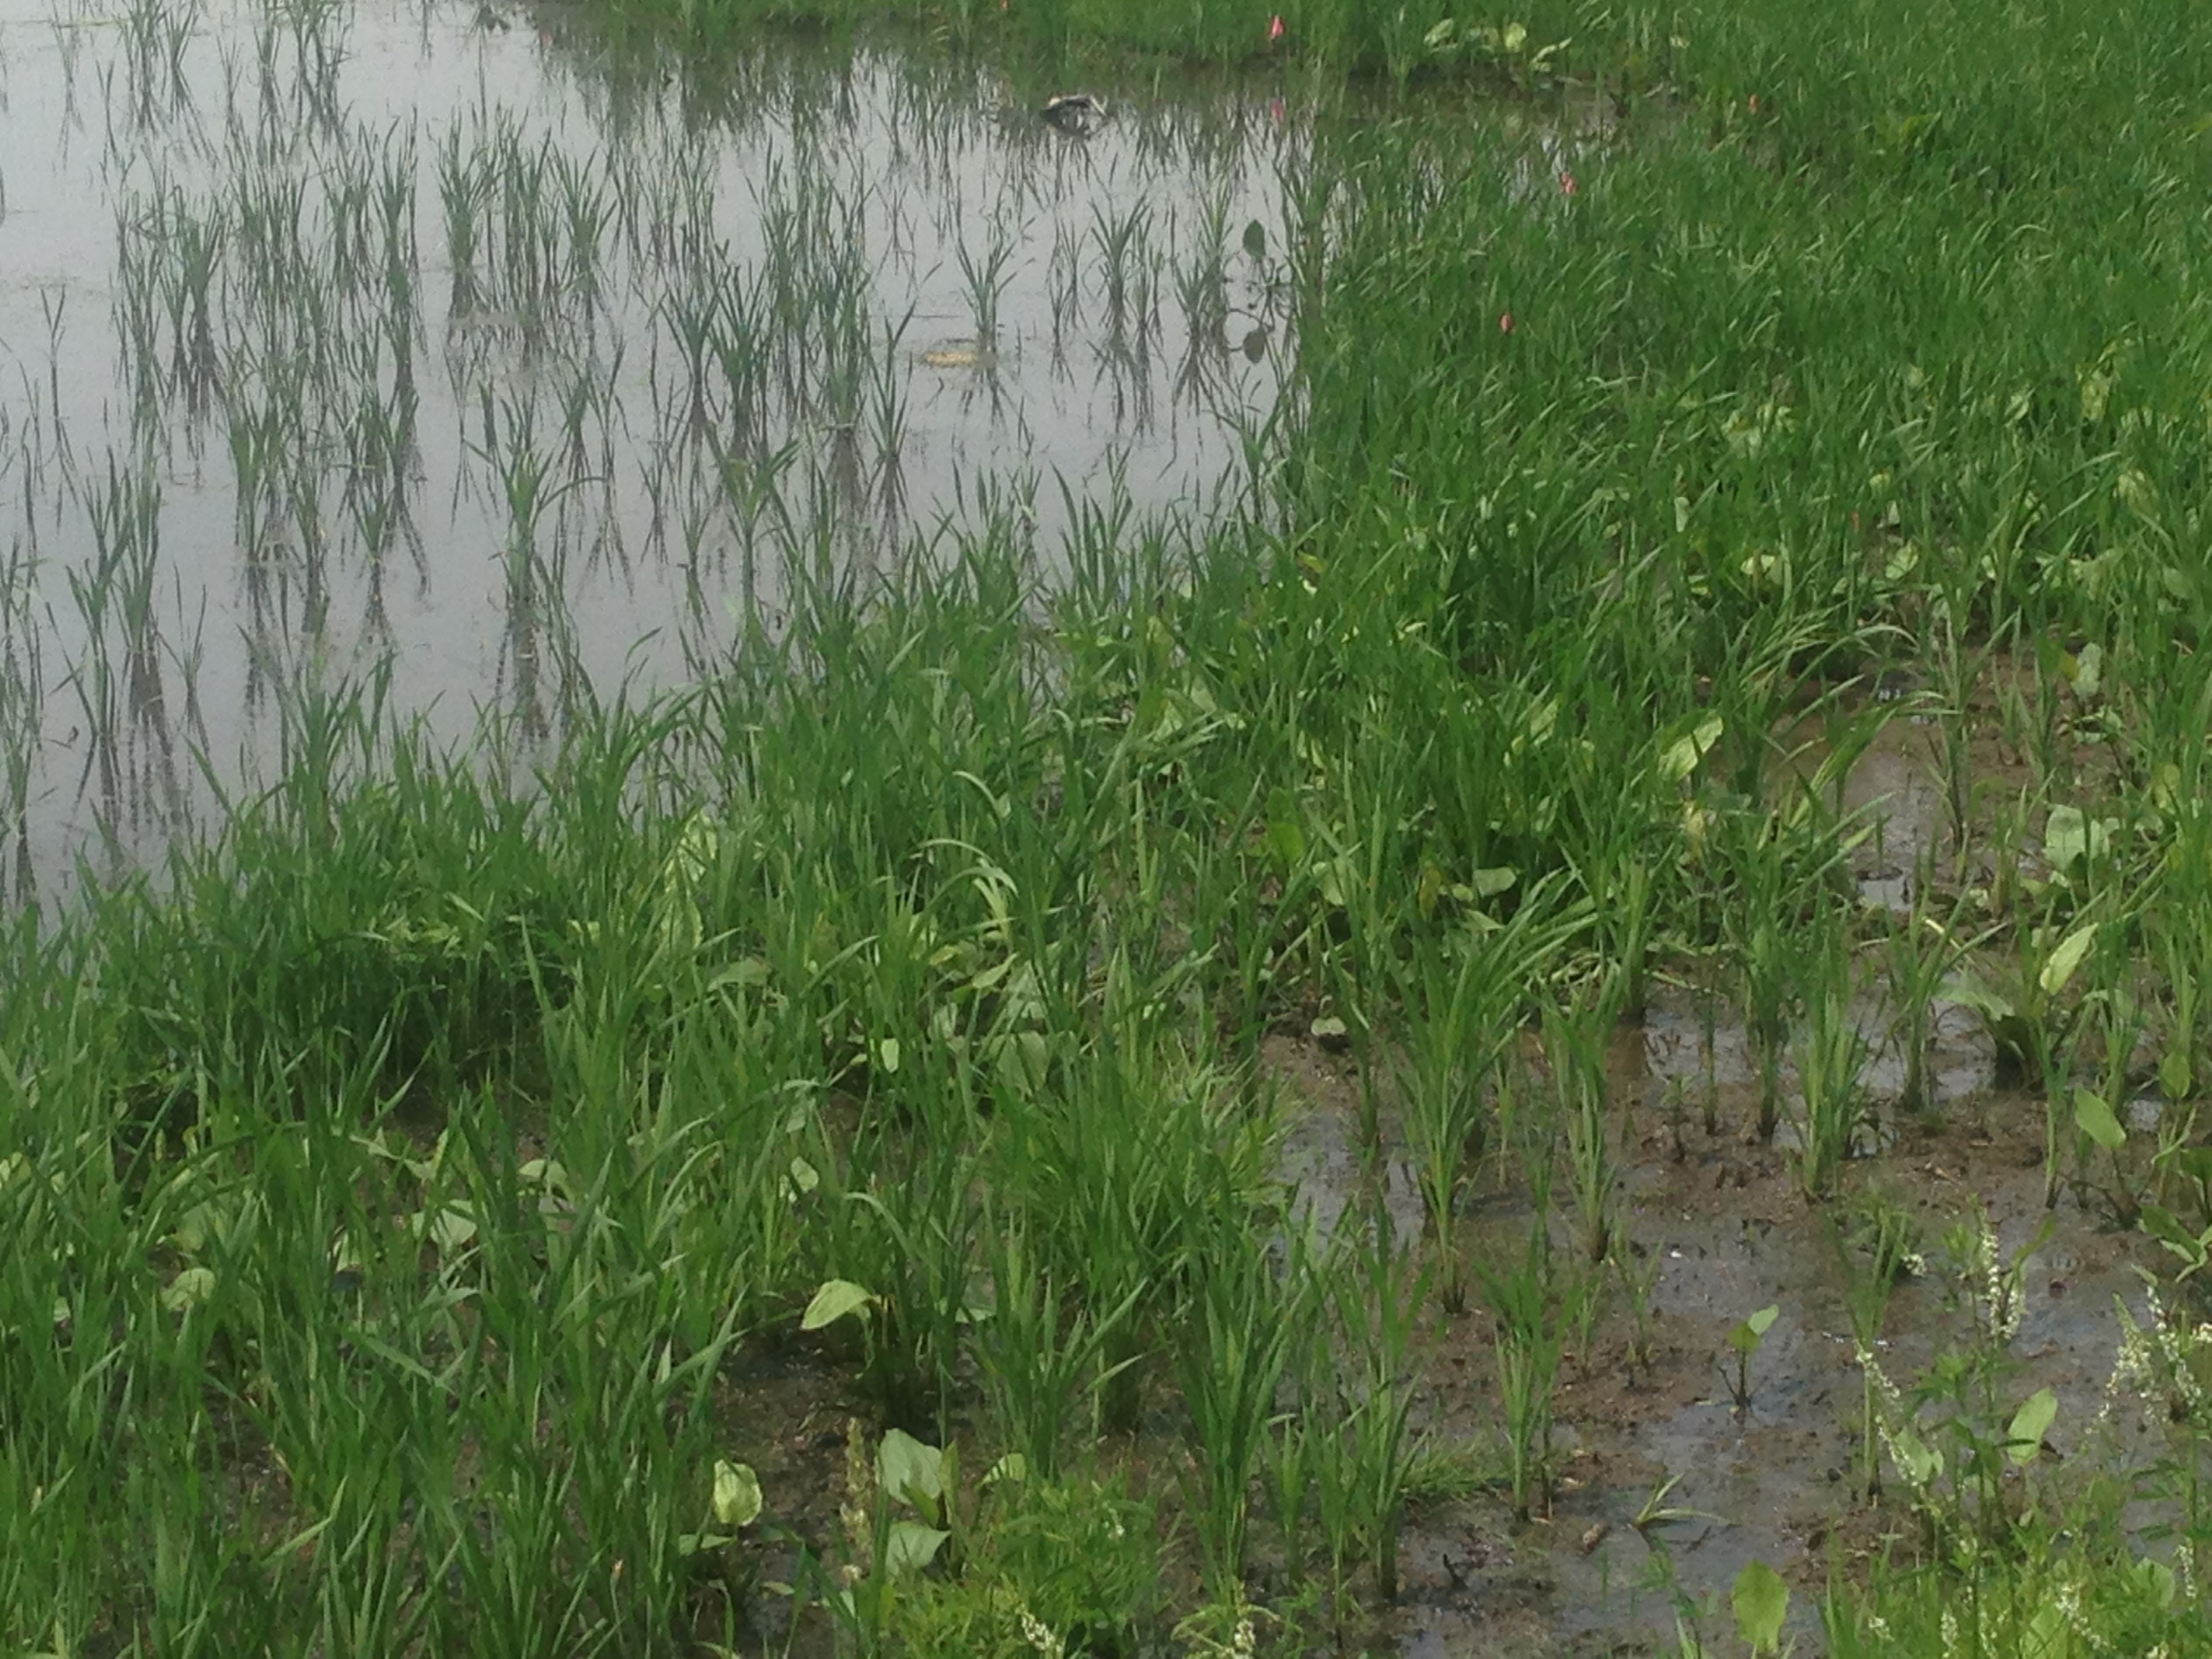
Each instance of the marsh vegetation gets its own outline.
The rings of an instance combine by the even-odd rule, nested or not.
[[[143,4],[1,16],[0,799],[9,900],[0,948],[0,1643],[52,1654],[2203,1652],[2212,1152],[2196,1114],[2212,1056],[2212,572],[2205,520],[2212,23],[2179,3],[1531,9],[1507,18],[1328,5],[1258,15],[1139,4],[568,12]],[[1039,113],[1074,84],[1099,88],[1080,123]]]

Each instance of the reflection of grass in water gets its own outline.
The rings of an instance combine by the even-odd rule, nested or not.
[[[661,133],[577,154],[494,101],[452,122],[428,147],[436,190],[429,246],[416,242],[418,130],[299,134],[313,167],[247,137],[252,77],[226,75],[231,118],[210,176],[185,190],[158,181],[125,206],[117,314],[134,418],[172,443],[208,417],[223,421],[257,653],[286,655],[288,628],[343,626],[350,598],[372,636],[390,637],[384,559],[403,544],[427,582],[440,542],[499,530],[505,484],[482,460],[462,460],[450,503],[423,501],[424,458],[448,465],[449,435],[484,398],[524,398],[566,441],[549,452],[550,534],[589,549],[586,567],[630,569],[679,526],[693,612],[721,608],[699,575],[723,567],[732,539],[750,552],[759,523],[758,502],[724,499],[733,459],[793,456],[827,499],[785,504],[783,529],[836,519],[841,556],[892,550],[938,509],[944,479],[909,507],[907,328],[917,301],[888,313],[927,253],[902,200],[890,202],[888,228],[868,218],[876,185],[833,152],[879,113],[831,88],[834,64],[760,68],[757,53],[743,124],[789,120],[794,140],[754,183],[750,248],[726,234],[729,203],[716,200],[711,135]],[[1097,184],[1073,158],[1018,125],[1001,131],[963,76],[889,71],[878,58],[871,70],[897,108],[1006,150],[1009,200],[1030,203]],[[1149,357],[1140,337],[1091,396],[1150,443]],[[925,136],[891,155],[951,234],[954,154]],[[1134,118],[1136,185],[1182,168],[1186,119]],[[997,235],[975,270],[985,328],[1023,262],[1018,238]],[[1243,165],[1240,140],[1208,139],[1191,150],[1228,176]],[[1147,335],[1171,325],[1139,274],[1133,309]],[[992,382],[989,416],[1016,412],[1030,387]],[[289,60],[264,35],[263,90],[279,89]],[[1059,353],[1030,357],[1070,386],[1088,366]],[[300,117],[279,101],[258,112],[264,125]],[[301,605],[279,572],[305,578]]]

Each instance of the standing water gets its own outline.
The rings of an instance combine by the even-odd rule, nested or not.
[[[313,3],[287,9],[8,0],[0,12],[0,805],[17,897],[86,850],[125,863],[207,813],[199,757],[222,779],[251,778],[300,691],[389,668],[398,707],[459,738],[487,711],[542,732],[577,695],[675,684],[726,653],[751,617],[773,630],[789,570],[862,578],[950,534],[996,527],[1049,569],[1078,526],[1158,512],[1200,528],[1250,483],[1246,457],[1274,405],[1285,331],[1285,187],[1306,140],[1266,102],[1148,103],[1051,121],[985,73],[880,56],[765,52],[709,72],[605,56],[488,12]]]

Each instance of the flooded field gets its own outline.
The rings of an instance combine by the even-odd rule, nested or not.
[[[209,810],[195,751],[234,783],[238,757],[274,756],[278,704],[307,684],[363,683],[388,664],[395,703],[456,739],[494,712],[528,739],[580,699],[678,686],[757,624],[774,636],[792,574],[858,586],[956,532],[1018,535],[1042,573],[1140,524],[1198,536],[1252,485],[1290,350],[1285,192],[1310,140],[1276,97],[1150,98],[1046,116],[987,71],[786,49],[710,67],[617,59],[512,16],[437,6],[46,8],[21,0],[0,21],[7,200],[0,235],[0,476],[15,509],[3,536],[8,817],[49,881],[78,849],[139,855]]]
[[[2206,496],[2212,23],[2168,0],[1638,10],[1559,4],[1498,20],[1319,1],[1249,15],[1123,0],[595,0],[592,14],[427,5],[0,2],[0,1651],[160,1659],[1324,1659],[1324,1656],[1942,1659],[2212,1655],[2212,641]]]

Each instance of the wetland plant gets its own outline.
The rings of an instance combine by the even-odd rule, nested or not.
[[[1299,1319],[1311,1311],[1304,1290],[1279,1285],[1266,1260],[1243,1248],[1241,1241],[1224,1241],[1219,1254],[1209,1253],[1186,1321],[1177,1358],[1194,1455],[1188,1485],[1189,1506],[1208,1577],[1218,1595],[1227,1595],[1238,1585],[1243,1570],[1249,1526],[1250,1489],[1275,1412],[1276,1393]]]
[[[1606,1063],[1607,1046],[1616,1024],[1620,978],[1608,974],[1599,993],[1581,1006],[1545,1011],[1545,1040],[1555,1098],[1565,1138],[1576,1218],[1577,1244],[1584,1268],[1601,1268],[1612,1250],[1620,1176],[1607,1109]]]
[[[1024,234],[1008,234],[1003,224],[994,217],[991,224],[989,245],[979,254],[971,252],[964,238],[956,242],[955,253],[967,292],[977,351],[988,352],[996,347],[1000,304],[1014,275],[1013,260]]]
[[[1103,293],[1110,330],[1118,337],[1131,310],[1130,300],[1141,281],[1148,247],[1146,232],[1150,211],[1141,202],[1118,214],[1102,204],[1093,210],[1092,238],[1103,263]]]
[[[1726,1334],[1726,1345],[1734,1359],[1732,1375],[1723,1366],[1723,1375],[1729,1390],[1732,1409],[1738,1415],[1749,1412],[1752,1397],[1750,1364],[1779,1315],[1779,1305],[1770,1305],[1749,1315]]]
[[[1651,1298],[1663,1261],[1663,1251],[1656,1247],[1647,1248],[1631,1240],[1615,1245],[1610,1258],[1619,1279],[1632,1322],[1632,1334],[1626,1347],[1626,1362],[1631,1368],[1650,1373],[1655,1355],[1652,1324],[1655,1310]]]
[[[1861,1083],[1869,1050],[1853,1010],[1850,957],[1839,929],[1832,929],[1800,960],[1804,1008],[1797,1035],[1796,1058],[1802,1109],[1798,1162],[1801,1183],[1808,1197],[1817,1200],[1830,1194],[1842,1164],[1852,1155],[1854,1139],[1866,1113],[1866,1097]]]
[[[1917,1229],[1907,1212],[1877,1190],[1856,1205],[1857,1219],[1849,1231],[1831,1222],[1829,1234],[1844,1281],[1846,1307],[1852,1327],[1855,1358],[1863,1379],[1861,1465],[1862,1487],[1870,1502],[1880,1496],[1881,1483],[1876,1439],[1878,1420],[1875,1362],[1893,1289],[1904,1279],[1921,1269]]]
[[[108,426],[50,299],[52,362],[0,411],[0,455],[21,455],[0,633],[0,810],[22,848],[81,757],[120,848],[155,760],[202,426],[219,417],[238,498],[245,716],[276,728],[276,768],[156,871],[78,882],[0,928],[0,1628],[15,1648],[675,1652],[723,1598],[723,1647],[791,1531],[744,1475],[723,1389],[738,1331],[859,1393],[883,1419],[848,1431],[848,1537],[793,1648],[1134,1653],[1171,1641],[1152,1581],[1196,1559],[1195,1648],[1266,1626],[1239,1576],[1261,1470],[1294,1578],[1319,1534],[1344,1645],[1363,1558],[1386,1598],[1425,1356],[1413,1339],[1424,1268],[1455,1310],[1470,1170],[1487,1149],[1536,1224],[1474,1274],[1493,1332],[1514,1498],[1524,1516],[1549,1496],[1550,1396],[1568,1333],[1586,1350],[1608,1260],[1631,1302],[1639,1364],[1656,1254],[1622,1236],[1618,1182],[1634,1147],[1605,1121],[1602,1021],[1554,1012],[1549,1088],[1530,1088],[1522,1013],[1561,996],[1562,872],[1627,1001],[1682,951],[1716,966],[1705,999],[1709,1129],[1719,996],[1741,997],[1759,1067],[1765,1130],[1794,1025],[1809,1188],[1833,1193],[1852,1115],[1846,968],[1806,965],[1862,740],[1844,693],[1886,634],[1923,649],[1959,895],[1941,915],[1925,873],[1887,942],[1910,1095],[1923,1100],[1928,1008],[1973,973],[1968,916],[2014,930],[2016,979],[1979,1000],[2008,1053],[2044,1089],[2048,1168],[2154,1179],[2143,1218],[2196,1296],[2212,1192],[2184,1104],[2202,1085],[2207,605],[2192,501],[2202,224],[2142,182],[2187,176],[2205,23],[2190,9],[2053,0],[2035,30],[1745,0],[1724,30],[1584,8],[1591,70],[1696,118],[1640,123],[1603,164],[1631,188],[1545,188],[1558,156],[1464,142],[1470,100],[1421,101],[1416,82],[1479,60],[1525,89],[1559,46],[1500,27],[1295,15],[1271,49],[1323,109],[1357,65],[1407,77],[1389,121],[1184,131],[1163,98],[1099,196],[1061,200],[1048,277],[1056,334],[1109,316],[1106,390],[1146,401],[1164,285],[1217,331],[1233,297],[1285,392],[1218,433],[1234,454],[1218,509],[1064,483],[1063,566],[1015,495],[974,489],[916,545],[895,504],[878,540],[853,429],[888,471],[908,420],[904,338],[877,289],[910,276],[914,193],[821,166],[827,124],[866,80],[776,58],[720,69],[685,52],[587,161],[486,83],[424,161],[452,267],[445,370],[417,380],[422,255],[412,138],[337,118],[347,106],[345,13],[309,3],[224,53],[247,106],[200,131],[133,126],[201,48],[187,8],[131,7],[108,133],[117,179],[149,159],[209,161],[224,182],[195,197],[161,170],[118,225],[112,334],[121,362]],[[2206,1530],[2199,1332],[2177,1306],[2124,1363],[2166,1437],[2148,1492],[2182,1554],[2143,1556],[2121,1486],[2060,1511],[2051,1395],[2006,1370],[2019,1284],[1990,1240],[1960,1253],[1973,1334],[1907,1396],[1873,1358],[1898,1239],[1849,1244],[1870,1428],[1947,1547],[1921,1573],[1878,1562],[1865,1591],[1902,1628],[1890,1651],[2054,1650],[2031,1621],[2081,1609],[2065,1639],[2100,1651],[2184,1651]],[[319,666],[404,624],[381,567],[404,542],[433,607],[478,553],[499,559],[517,618],[508,665],[580,655],[572,549],[647,604],[657,558],[593,541],[565,495],[595,475],[611,520],[650,503],[647,551],[677,541],[684,685],[641,715],[580,678],[562,721],[493,714],[450,754]],[[1369,1151],[1401,1107],[1434,1237],[1403,1249],[1370,1214],[1326,1272],[1279,1240],[1269,1072],[1283,1024],[1322,1009],[1357,1053]],[[1101,1427],[1140,1430],[1157,1404],[1194,1467],[1164,1545]],[[1218,183],[1170,281],[1152,246],[1159,152],[1213,152]],[[899,140],[953,170],[951,140],[976,114],[905,75]],[[1805,800],[1764,799],[1809,695],[1834,758]],[[2122,1133],[2131,1054],[2157,1030],[2164,1114],[2154,1158]],[[750,204],[719,198],[726,140],[750,120],[789,137]],[[1993,698],[2030,759],[2017,810],[1975,768]],[[449,466],[480,533],[411,533],[420,478]],[[1006,329],[1007,239],[967,262],[978,337]],[[1275,32],[1200,16],[1145,48],[1236,56]],[[949,1432],[978,1408],[1009,1455],[981,1483]],[[1740,1632],[1779,1639],[1771,1575],[1739,1583]],[[1185,396],[1238,398],[1240,365],[1209,344]],[[1828,1620],[1838,1655],[1875,1646],[1839,1572]],[[1747,1320],[1729,1379],[1741,1410],[1764,1334]],[[1620,788],[1608,757],[1657,749],[1659,777]],[[734,616],[712,585],[734,539],[746,581]],[[2037,55],[2104,30],[2144,52]]]
[[[1463,927],[1416,944],[1416,974],[1400,999],[1416,1021],[1398,1064],[1399,1093],[1437,1262],[1439,1295],[1447,1313],[1457,1314],[1466,1307],[1466,1277],[1457,1242],[1457,1203],[1462,1183],[1490,1141],[1492,1109],[1484,1093],[1514,1029],[1514,1018],[1527,987],[1540,981],[1580,925],[1578,911],[1553,915],[1542,893],[1530,895],[1503,927],[1476,915]],[[1602,1053],[1600,1049],[1596,1111],[1602,1112]]]
[[[1378,1596],[1387,1604],[1398,1598],[1398,1540],[1407,1481],[1419,1449],[1408,1443],[1408,1424],[1417,1385],[1412,1339],[1431,1278],[1409,1249],[1396,1249],[1385,1224],[1371,1247],[1357,1250],[1334,1273],[1330,1298],[1349,1353],[1357,1396],[1347,1414],[1354,1458],[1352,1479],[1353,1524],[1374,1566]]]
[[[1478,1265],[1486,1304],[1492,1315],[1494,1351],[1504,1416],[1511,1504],[1516,1520],[1526,1523],[1539,1503],[1549,1510],[1553,1477],[1552,1443],[1553,1387],[1564,1342],[1563,1310],[1547,1231],[1547,1204],[1540,1194],[1534,1217],[1518,1258],[1506,1265]]]
[[[1783,1634],[1791,1594],[1780,1575],[1765,1563],[1753,1559],[1740,1571],[1730,1589],[1730,1604],[1739,1634],[1755,1659],[1761,1656],[1779,1656],[1784,1652]]]
[[[1936,665],[1936,714],[1941,736],[1941,764],[1952,851],[1954,882],[1965,884],[1974,831],[1974,764],[1971,742],[1974,726],[1974,699],[1996,647],[1994,639],[1970,646],[1966,635],[1973,597],[1969,579],[1962,573],[1928,607],[1922,647],[1923,659]]]
[[[1890,1003],[1894,1013],[1891,1036],[1904,1061],[1899,1110],[1909,1115],[1929,1111],[1935,1103],[1926,1070],[1933,1035],[1933,1006],[1950,976],[1977,941],[1959,938],[1964,902],[1954,905],[1948,921],[1935,915],[1932,908],[1933,854],[1923,850],[1916,865],[1910,911],[1889,917],[1885,954]]]
[[[1921,1386],[1909,1393],[1899,1389],[1869,1357],[1861,1362],[1874,1384],[1881,1438],[1910,1492],[1931,1546],[1999,1546],[2033,1508],[2034,1484],[2027,1476],[2045,1457],[2045,1435],[2057,1415],[2057,1397],[2047,1387],[2016,1402],[2012,1389],[2020,1365],[2008,1351],[2021,1323],[2026,1263],[2050,1237],[2050,1222],[2008,1256],[1985,1216],[1954,1226],[1946,1237],[1944,1273],[1948,1298],[1966,1318],[1967,1336],[1941,1356]]]
[[[2096,1087],[2077,1085],[2072,1091],[2075,1133],[2073,1184],[2076,1203],[2087,1203],[2094,1153],[2101,1149],[2110,1158],[2112,1181],[2106,1194],[2122,1225],[2133,1225],[2140,1215],[2142,1194],[2121,1157],[2129,1136],[2120,1115],[2128,1109],[2130,1071],[2138,1041],[2148,1026],[2148,1016],[2125,981],[2133,970],[2124,952],[2109,947],[2096,953],[2095,981],[2084,1003],[2095,1012],[2103,1047],[2103,1071]],[[2190,1124],[2178,1121],[2179,1113],[2160,1111],[2161,1151],[2179,1147],[2188,1140]],[[2107,930],[2108,939],[2119,931]]]
[[[1279,1415],[1273,1425],[1262,1474],[1267,1498],[1281,1534],[1285,1577],[1296,1587],[1306,1582],[1309,1558],[1306,1542],[1308,1510],[1314,1506],[1322,1438],[1326,1432],[1316,1415],[1319,1400],[1328,1392],[1309,1353],[1309,1360],[1297,1377],[1296,1389],[1298,1408]],[[1347,1501],[1343,1527],[1348,1541],[1350,1528]]]
[[[1101,1362],[1114,1328],[1133,1314],[1139,1290],[1094,1316],[1088,1310],[1065,1310],[1057,1286],[1036,1259],[1024,1220],[995,1225],[987,1201],[982,1230],[994,1296],[988,1316],[975,1322],[975,1351],[1001,1431],[1034,1476],[1050,1482],[1060,1478],[1062,1447],[1086,1400],[1110,1381],[1115,1369]]]
[[[1951,997],[1980,1014],[1997,1048],[2001,1072],[2010,1067],[2041,1088],[2045,1105],[2045,1165],[2046,1207],[2056,1206],[2060,1185],[2063,1124],[2072,1121],[2075,1104],[2069,1082],[2074,1051],[2080,1035],[2081,1003],[2064,994],[2098,940],[2100,922],[2081,919],[2061,935],[2054,925],[2022,921],[2015,929],[2015,959],[2006,979],[1996,986],[1964,967],[1948,983]]]
[[[1790,885],[1777,815],[1747,809],[1731,815],[1738,888],[1729,914],[1730,943],[1742,985],[1745,1024],[1758,1074],[1759,1098],[1755,1133],[1762,1142],[1771,1142],[1780,1117],[1782,1103],[1781,1076],[1794,992],[1788,927]]]

